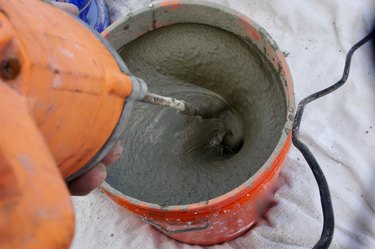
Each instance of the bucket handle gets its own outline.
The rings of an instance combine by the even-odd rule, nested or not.
[[[161,225],[149,220],[144,219],[142,218],[141,220],[146,223],[151,225],[157,229],[165,233],[170,235],[175,234],[188,232],[197,231],[208,229],[211,224],[211,222],[210,220],[206,218],[202,220],[204,223],[204,225],[202,226],[188,228],[172,230],[165,228]],[[172,225],[174,224],[170,224],[168,225]]]

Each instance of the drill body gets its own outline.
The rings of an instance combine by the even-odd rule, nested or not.
[[[84,173],[102,159],[122,133],[133,103],[137,99],[142,99],[147,89],[144,83],[127,72],[126,68],[101,38],[75,18],[39,0],[0,0],[0,164],[0,248],[68,248],[73,235],[74,222],[72,205],[65,181],[73,179]]]

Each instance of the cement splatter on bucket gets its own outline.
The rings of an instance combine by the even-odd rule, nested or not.
[[[211,3],[174,1],[151,5],[116,22],[104,31],[104,35],[121,55],[131,72],[148,83],[150,91],[190,101],[220,97],[230,106],[231,114],[223,116],[219,119],[203,119],[183,116],[172,110],[137,104],[129,121],[123,141],[124,154],[119,162],[109,168],[107,183],[103,185],[103,191],[117,203],[170,237],[186,243],[208,245],[235,239],[252,227],[265,212],[278,183],[278,174],[290,146],[294,104],[292,79],[283,54],[266,32],[246,16]],[[228,135],[236,141],[235,146],[227,146]]]

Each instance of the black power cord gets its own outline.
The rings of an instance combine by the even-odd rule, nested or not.
[[[341,79],[336,83],[325,89],[312,94],[302,100],[298,105],[293,125],[292,141],[294,145],[303,155],[313,173],[319,189],[320,196],[323,215],[323,227],[320,239],[313,248],[318,249],[328,248],[332,240],[334,229],[334,216],[331,198],[328,185],[325,177],[317,161],[309,149],[299,138],[299,132],[304,109],[307,104],[336,90],[342,86],[347,80],[350,70],[352,57],[355,51],[374,37],[375,29],[373,31],[353,46],[349,51],[346,57],[344,71]]]

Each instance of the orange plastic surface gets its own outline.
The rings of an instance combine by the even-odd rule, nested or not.
[[[139,201],[134,202],[118,192],[113,192],[105,186],[102,187],[102,191],[118,204],[131,212],[140,218],[161,226],[165,229],[172,231],[196,227],[202,227],[207,224],[209,229],[172,234],[164,233],[170,237],[189,244],[210,245],[220,243],[231,240],[241,235],[254,225],[264,213],[272,205],[273,195],[279,186],[279,173],[291,145],[291,136],[289,136],[280,153],[272,163],[270,167],[257,176],[251,185],[243,185],[228,193],[206,202],[186,205],[183,209],[178,208],[182,206],[173,206],[168,209],[153,206],[147,203]]]
[[[29,111],[43,135],[46,142],[64,177],[68,177],[84,166],[100,149],[108,139],[117,123],[124,107],[125,99],[132,92],[132,85],[129,77],[121,73],[113,57],[100,41],[89,30],[76,20],[67,14],[49,5],[38,0],[0,0],[0,7],[7,17],[12,25],[12,40],[7,44],[3,43],[2,50],[7,49],[7,53],[13,53],[8,50],[18,50],[17,58],[21,61],[21,74],[13,82],[14,89],[26,97]]]
[[[126,18],[120,20],[108,28],[105,32],[109,40],[120,47],[139,37],[139,32],[123,32],[124,26],[135,25],[128,30],[137,30],[142,27],[138,26],[139,18],[151,15],[151,13],[165,13],[165,15],[152,17],[152,25],[146,19],[141,25],[158,29],[166,26],[189,22],[195,22],[220,28],[235,34],[254,45],[264,54],[266,59],[273,65],[275,70],[279,72],[279,76],[285,92],[288,111],[285,116],[286,122],[284,128],[280,131],[281,136],[273,153],[256,174],[239,186],[225,194],[212,199],[193,204],[170,206],[148,203],[125,195],[105,183],[102,187],[102,191],[118,204],[147,223],[152,225],[168,236],[178,241],[190,244],[209,245],[225,242],[236,238],[246,232],[257,223],[272,205],[273,196],[280,183],[279,172],[290,148],[292,135],[291,131],[292,121],[288,116],[293,115],[294,107],[294,101],[293,84],[290,72],[283,53],[266,34],[264,30],[247,17],[226,8],[223,10],[219,7],[211,4],[177,0],[178,1],[162,1],[153,5],[152,10],[144,9]],[[230,15],[227,20],[222,14],[212,16],[215,21],[219,16],[224,23],[216,23],[208,17],[185,15],[195,9],[197,13],[203,13],[203,9],[215,10],[219,13],[223,12]],[[121,44],[121,37],[127,38],[125,44]],[[142,34],[151,31],[143,29]],[[223,25],[228,22],[229,20],[230,25]]]
[[[73,235],[74,227],[73,209],[71,203],[69,193],[65,185],[55,162],[45,143],[43,138],[28,111],[26,99],[14,91],[2,81],[0,81],[0,200],[0,248],[9,249],[29,249],[52,248],[57,249],[68,248]]]
[[[74,229],[73,210],[69,194],[63,179],[78,171],[100,150],[110,136],[119,119],[125,103],[125,98],[133,91],[130,78],[122,74],[111,54],[97,38],[84,26],[66,13],[38,0],[0,0],[0,227],[0,248],[12,249],[69,248]]]

